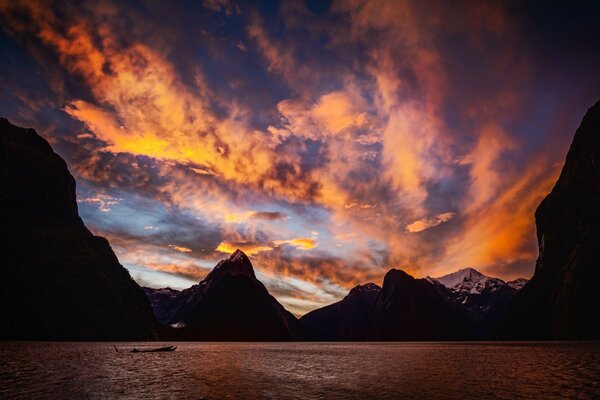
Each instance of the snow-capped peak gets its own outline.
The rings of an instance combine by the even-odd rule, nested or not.
[[[452,273],[436,278],[432,278],[440,283],[449,289],[453,289],[456,288],[465,282],[474,282],[489,278],[482,274],[478,271],[472,268],[464,268]]]
[[[500,308],[505,307],[516,292],[513,290],[519,290],[524,284],[526,280],[513,281],[509,283],[497,278],[489,277],[472,268],[465,268],[452,273],[436,278],[426,277],[439,291],[443,285],[447,290],[442,290],[442,295],[449,298],[453,303],[458,304],[468,310],[473,316],[478,315],[480,318],[490,312],[499,312]]]
[[[486,276],[473,268],[465,268],[444,276],[436,278],[429,278],[430,280],[434,280],[440,283],[453,292],[457,292],[467,294],[480,294],[486,289],[492,292],[507,284],[505,282],[499,279]]]
[[[508,285],[513,288],[517,290],[518,290],[522,289],[524,285],[528,282],[528,280],[524,278],[517,278],[517,279],[510,281],[507,282]]]

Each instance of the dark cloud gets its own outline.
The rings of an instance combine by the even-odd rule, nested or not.
[[[284,213],[280,212],[276,212],[260,211],[261,212],[256,212],[252,213],[250,218],[255,219],[271,221],[285,220],[289,217]]]

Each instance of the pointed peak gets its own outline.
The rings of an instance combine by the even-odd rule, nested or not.
[[[473,268],[464,268],[455,272],[436,278],[430,278],[430,281],[436,281],[444,286],[448,289],[455,292],[461,292],[473,294],[479,294],[486,290],[494,291],[501,287],[506,286],[506,282],[497,278],[487,276]]]
[[[248,257],[244,252],[239,249],[237,249],[230,255],[229,260],[235,262],[245,262],[250,263],[250,261]]]
[[[379,292],[382,288],[374,283],[370,282],[365,284],[356,286],[350,290],[349,295],[372,292]]]
[[[447,274],[443,276],[431,279],[435,280],[441,283],[447,287],[453,287],[465,281],[478,281],[489,277],[484,275],[475,269],[470,267],[466,268],[462,268],[455,272]]]
[[[217,275],[229,274],[234,275],[244,275],[254,279],[256,279],[252,264],[246,254],[238,249],[226,259],[219,261],[211,273],[207,276],[206,280],[213,278]]]
[[[466,267],[466,268],[459,269],[456,273],[461,274],[464,276],[486,276],[474,268],[470,267]]]

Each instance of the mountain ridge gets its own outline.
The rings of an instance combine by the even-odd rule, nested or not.
[[[157,338],[157,326],[148,301],[143,291],[119,262],[106,239],[92,234],[84,224],[78,213],[76,198],[76,183],[64,160],[54,152],[50,144],[33,130],[17,127],[2,117],[0,121],[0,244],[0,270],[3,275],[0,285],[0,339],[53,340],[152,340]]]
[[[53,151],[49,143],[33,130],[17,127],[0,118],[0,232],[5,239],[0,257],[0,268],[7,278],[1,283],[0,314],[0,338],[47,340],[156,340],[158,331],[184,340],[306,340],[314,337],[320,340],[463,340],[495,337],[505,339],[597,339],[600,335],[600,290],[593,284],[600,279],[600,270],[594,267],[600,259],[600,166],[600,101],[588,111],[576,133],[560,176],[552,190],[539,206],[535,213],[539,253],[534,275],[530,281],[520,278],[508,282],[487,276],[472,268],[464,268],[441,277],[417,279],[401,270],[391,269],[385,276],[381,287],[371,283],[356,286],[340,301],[309,313],[298,320],[279,303],[256,277],[250,259],[239,249],[220,262],[202,281],[184,290],[140,288],[118,261],[107,240],[92,234],[79,216],[76,200],[76,183],[64,160]],[[158,327],[155,317],[166,326]]]

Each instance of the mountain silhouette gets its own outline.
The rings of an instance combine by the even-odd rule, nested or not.
[[[0,339],[53,340],[147,340],[156,338],[155,328],[156,324],[149,303],[142,290],[119,263],[106,239],[93,235],[85,226],[78,214],[75,182],[64,160],[54,152],[48,142],[31,129],[18,128],[2,118],[0,123],[0,269],[2,276],[0,283]]]
[[[416,279],[401,270],[392,269],[387,274],[382,288],[372,283],[356,286],[340,301],[308,313],[300,319],[313,333],[317,340],[328,341],[403,340],[444,340],[487,339],[491,338],[499,320],[508,305],[526,280],[520,279],[508,283],[496,278],[488,277],[472,268],[466,268],[438,278]]]
[[[198,284],[179,292],[172,289],[155,289],[145,288],[153,306],[156,315],[161,323],[175,327],[177,337],[189,340],[228,341],[278,341],[301,340],[309,338],[308,330],[270,294],[261,282],[257,280],[250,260],[242,251],[237,250],[227,259],[220,261],[210,273]]]
[[[586,114],[576,132],[560,176],[553,189],[540,204],[535,213],[539,252],[534,275],[515,298],[509,307],[498,331],[499,337],[507,339],[600,339],[600,230],[600,102],[597,102]]]
[[[303,316],[300,320],[303,323],[313,332],[315,339],[325,341],[361,341],[368,340],[370,331],[371,320],[373,313],[373,308],[381,289],[378,285],[372,283],[368,283],[363,285],[358,285],[351,290],[348,295],[338,302],[310,312]]]
[[[370,339],[380,341],[444,340],[454,340],[470,338],[471,331],[468,318],[442,296],[430,282],[425,279],[416,279],[402,270],[392,269],[385,276],[381,291],[374,305],[371,328]]]

